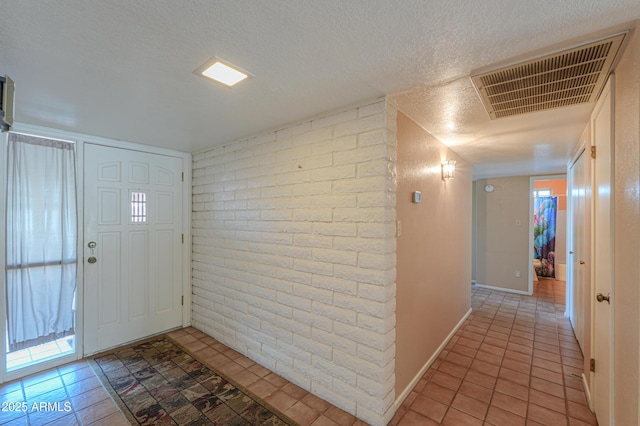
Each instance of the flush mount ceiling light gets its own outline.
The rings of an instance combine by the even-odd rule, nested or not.
[[[194,74],[201,76],[206,77],[230,87],[250,77],[254,77],[252,74],[240,68],[225,61],[218,57],[215,57],[194,71]]]

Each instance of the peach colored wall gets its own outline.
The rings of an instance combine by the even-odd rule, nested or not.
[[[407,386],[421,370],[470,308],[471,230],[471,167],[435,138],[402,113],[397,114],[397,196],[396,203],[397,219],[402,222],[402,235],[397,238],[396,350],[396,397],[400,396]],[[457,163],[456,176],[454,180],[442,181],[440,166],[442,159],[455,159]],[[422,192],[422,203],[412,204],[411,195],[415,190]]]
[[[636,33],[632,37],[615,72],[615,130],[614,227],[614,292],[613,296],[614,316],[614,362],[615,425],[637,425],[640,420],[639,406],[640,294],[640,172],[639,168],[640,158],[640,34]]]
[[[558,210],[563,211],[567,210],[567,179],[555,179],[553,180],[536,180],[534,183],[534,188],[537,189],[543,188],[546,189],[551,189],[554,196],[558,198]]]
[[[529,223],[532,217],[532,208],[529,195],[530,185],[530,178],[526,176],[514,177],[482,179],[476,181],[476,201],[475,205],[476,235],[476,250],[475,254],[476,262],[475,278],[477,284],[524,292],[528,292],[529,260]],[[493,192],[487,193],[483,188],[488,184],[492,184],[495,188]],[[520,271],[520,277],[516,277],[516,271]]]
[[[558,198],[558,207],[556,223],[555,264],[566,264],[567,222],[567,179],[552,179],[546,180],[542,178],[534,181],[534,188],[538,189],[542,188],[547,189],[551,189],[554,197]],[[566,279],[557,274],[555,278],[562,279]],[[559,273],[558,268],[555,273]]]

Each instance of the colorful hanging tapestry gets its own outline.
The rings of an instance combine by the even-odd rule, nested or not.
[[[540,260],[540,263],[535,267],[538,277],[550,277],[555,278],[555,262],[554,264],[555,252],[556,222],[557,210],[557,197],[539,197],[534,199],[534,259]]]

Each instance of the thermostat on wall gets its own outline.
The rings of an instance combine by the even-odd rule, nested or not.
[[[419,191],[414,191],[412,195],[412,199],[413,203],[420,203],[421,201],[421,192]]]

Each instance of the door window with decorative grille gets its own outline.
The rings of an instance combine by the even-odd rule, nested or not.
[[[147,194],[144,192],[131,191],[131,195],[130,199],[131,205],[131,223],[140,224],[147,222]]]

